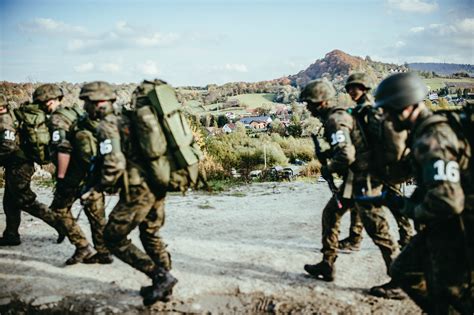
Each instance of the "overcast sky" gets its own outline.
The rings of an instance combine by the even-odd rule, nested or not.
[[[350,54],[364,57],[370,55],[373,60],[396,62],[425,62],[474,63],[474,0],[328,0],[322,1],[286,0],[223,0],[219,1],[149,0],[0,0],[1,33],[0,44],[0,79],[16,82],[38,81],[42,82],[106,80],[112,82],[138,82],[145,78],[163,78],[175,86],[242,81],[261,81],[297,73],[333,49],[340,49]]]

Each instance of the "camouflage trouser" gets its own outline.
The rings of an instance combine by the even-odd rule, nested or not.
[[[401,247],[405,246],[409,242],[411,238],[414,234],[413,228],[408,218],[400,214],[396,211],[391,211],[391,212],[395,219],[398,227],[399,235],[399,243]],[[349,237],[353,242],[358,243],[362,241],[363,224],[359,213],[355,207],[350,209],[350,220]]]
[[[68,238],[72,244],[78,248],[85,247],[89,244],[84,233],[72,215],[71,208],[78,196],[79,192],[79,187],[69,187],[58,183],[51,207],[66,231]],[[91,232],[94,244],[94,246],[98,253],[105,254],[109,252],[105,245],[103,238],[103,232],[106,224],[104,198],[103,193],[96,192],[94,191],[84,202],[83,209],[88,218],[91,228]]]
[[[361,218],[363,225],[367,232],[374,242],[380,249],[387,268],[387,272],[394,258],[398,253],[398,249],[389,232],[389,226],[383,208],[367,205],[363,205],[356,203],[355,208],[358,212]],[[339,210],[333,196],[324,209],[322,216],[322,242],[323,248],[321,250],[326,260],[333,260],[337,255],[339,240],[340,221],[344,214],[349,209],[345,207]]]
[[[24,211],[42,220],[52,227],[56,229],[57,225],[57,221],[54,213],[49,210],[47,206],[41,203],[36,200],[36,195],[31,189],[31,178],[34,173],[34,163],[20,159],[17,160],[5,168],[5,189],[3,202],[3,206],[6,218],[6,227],[3,235],[6,237],[19,237],[18,231],[21,221],[21,211]]]
[[[167,270],[171,270],[171,261],[170,256],[166,249],[167,245],[162,240],[158,233],[160,228],[164,225],[165,219],[164,205],[166,193],[164,192],[160,195],[156,195],[151,192],[145,182],[140,185],[134,186],[129,186],[129,193],[127,198],[126,193],[122,190],[120,196],[120,200],[110,214],[109,219],[104,232],[104,236],[107,246],[113,254],[123,261],[140,271],[151,277],[158,266]],[[134,245],[127,237],[137,226],[139,227],[140,237],[145,253]]]
[[[350,211],[350,220],[349,237],[352,242],[356,243],[360,243],[362,241],[363,235],[362,237],[363,229],[363,224],[359,213],[355,207],[351,207],[349,211]]]
[[[463,314],[473,314],[474,310],[473,292],[474,278],[472,263],[474,248],[474,220],[471,219],[470,224],[466,224],[467,228],[467,234],[462,233],[457,219],[446,219],[436,227],[427,227],[414,236],[410,242],[393,263],[391,269],[392,277],[412,299],[416,303],[426,312],[430,314],[448,314],[454,309]]]

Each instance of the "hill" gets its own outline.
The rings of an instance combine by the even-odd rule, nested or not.
[[[411,70],[430,72],[434,72],[439,75],[451,75],[455,73],[465,72],[471,76],[474,76],[474,65],[468,64],[461,64],[439,63],[409,63],[408,66]]]
[[[332,81],[337,85],[342,84],[349,74],[353,72],[359,71],[368,73],[374,83],[379,81],[387,75],[393,72],[398,72],[407,71],[407,67],[400,65],[374,61],[368,56],[364,58],[350,55],[340,50],[333,50],[325,55],[324,58],[317,60],[306,69],[301,71],[298,74],[287,76],[293,86],[304,86],[311,80],[323,77],[325,77]]]

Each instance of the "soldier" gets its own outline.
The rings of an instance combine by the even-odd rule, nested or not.
[[[94,127],[86,128],[93,123],[88,123],[88,119],[82,110],[75,105],[71,107],[62,106],[60,100],[56,100],[43,109],[50,116],[48,122],[51,138],[50,152],[53,162],[56,166],[56,187],[53,201],[50,207],[55,214],[65,230],[70,241],[76,248],[75,253],[66,262],[67,266],[81,262],[110,264],[113,260],[103,242],[103,230],[106,225],[103,194],[91,195],[84,204],[84,210],[91,224],[91,230],[97,254],[95,255],[81,228],[72,215],[71,210],[72,205],[80,196],[80,192],[84,182],[85,176],[96,150],[96,144],[94,136]],[[55,84],[44,84],[37,89],[43,93],[62,94],[61,89]],[[80,98],[84,99],[88,98],[81,93]]]
[[[41,219],[56,230],[58,233],[57,243],[63,242],[65,236],[65,232],[57,220],[53,212],[49,210],[47,206],[41,203],[36,200],[36,195],[31,189],[31,178],[35,171],[34,166],[35,162],[41,165],[49,163],[49,153],[48,146],[50,138],[48,129],[46,125],[46,118],[40,107],[59,100],[62,98],[62,94],[49,91],[45,93],[37,89],[33,95],[33,103],[27,103],[15,110],[15,115],[10,119],[17,119],[18,123],[17,133],[11,130],[9,132],[10,140],[19,141],[19,147],[12,152],[10,157],[5,165],[5,190],[3,202],[3,206],[6,218],[6,227],[2,238],[0,238],[0,246],[15,246],[21,244],[20,236],[18,231],[21,220],[21,210]],[[8,111],[3,114],[12,115],[11,111]]]
[[[100,163],[100,180],[92,190],[92,194],[96,191],[114,193],[120,190],[120,197],[119,201],[110,214],[104,233],[106,244],[112,253],[120,259],[148,276],[152,279],[152,286],[144,287],[140,290],[145,305],[150,305],[159,300],[163,301],[167,300],[173,287],[178,281],[170,274],[171,264],[170,255],[166,250],[166,246],[158,235],[158,231],[164,223],[164,202],[166,191],[156,189],[147,181],[143,166],[146,161],[141,157],[138,146],[138,139],[134,138],[129,119],[125,114],[119,117],[114,114],[112,100],[94,100],[96,114],[101,120],[98,130],[98,135]],[[128,234],[138,226],[140,231],[140,237],[145,253],[128,240]],[[104,82],[96,82],[101,88],[111,90],[111,86]],[[138,87],[134,94],[134,104],[140,96]]]
[[[340,219],[352,202],[353,195],[378,195],[381,191],[382,185],[370,177],[368,166],[370,154],[370,150],[361,137],[361,132],[352,116],[347,112],[347,108],[337,105],[332,102],[336,93],[331,83],[326,80],[316,80],[309,83],[303,90],[301,94],[301,100],[305,102],[312,115],[319,118],[323,123],[325,139],[331,144],[331,157],[321,171],[325,178],[332,177],[332,173],[337,173],[345,178],[340,190],[346,206],[338,207],[334,195],[323,210],[322,221],[323,229],[322,234],[323,252],[323,260],[317,264],[304,266],[305,271],[316,278],[326,281],[333,281],[335,276],[335,262],[337,255]],[[389,233],[389,226],[382,208],[355,202],[354,205],[360,215],[366,231],[380,249],[387,268],[387,272],[394,258],[398,253],[398,249]],[[394,283],[390,282],[383,287],[387,289],[387,297],[400,298],[400,291]]]
[[[428,314],[448,314],[453,308],[462,314],[474,314],[472,290],[474,247],[474,195],[472,153],[469,143],[460,130],[457,122],[449,119],[450,115],[433,114],[424,103],[428,90],[422,80],[413,73],[402,73],[390,76],[381,82],[375,93],[376,105],[385,111],[397,130],[409,130],[410,134],[408,144],[411,148],[413,169],[418,187],[409,199],[402,198],[395,195],[387,195],[387,203],[399,208],[400,212],[413,219],[423,227],[393,263],[391,271],[393,277],[416,303]]]
[[[353,73],[348,78],[345,85],[346,91],[357,105],[350,111],[356,119],[364,133],[363,137],[372,148],[378,148],[371,153],[374,155],[386,155],[388,148],[383,148],[386,150],[378,150],[379,143],[384,142],[381,136],[381,127],[384,123],[381,111],[374,108],[372,98],[369,93],[371,86],[368,76],[364,73]],[[363,227],[359,216],[353,207],[351,210],[351,221],[349,237],[339,242],[339,248],[353,250],[359,248],[362,240],[362,233]],[[396,211],[392,213],[396,220],[399,230],[400,237],[399,242],[400,247],[404,247],[409,241],[413,234],[413,229],[408,219],[400,215]],[[382,157],[384,166],[389,162]],[[391,187],[399,191],[399,185]],[[377,170],[374,175],[380,172]],[[380,165],[373,163],[377,166]]]

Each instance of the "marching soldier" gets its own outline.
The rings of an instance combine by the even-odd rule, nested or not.
[[[387,195],[386,202],[408,217],[414,219],[422,228],[394,262],[391,271],[392,276],[412,299],[428,314],[447,314],[454,309],[463,314],[474,314],[473,295],[474,221],[474,192],[472,154],[472,149],[466,137],[470,134],[462,132],[462,128],[456,120],[449,119],[450,115],[433,114],[424,103],[428,90],[422,80],[413,73],[403,73],[390,76],[381,82],[375,93],[376,106],[381,107],[393,123],[396,130],[410,130],[409,144],[412,154],[412,164],[418,187],[409,200],[396,195]]]
[[[158,231],[164,223],[164,201],[167,191],[154,189],[147,180],[143,165],[148,162],[141,157],[138,146],[138,139],[134,139],[133,131],[130,127],[130,121],[126,115],[118,116],[114,114],[113,103],[111,99],[103,99],[94,101],[96,114],[101,120],[98,131],[100,179],[90,193],[105,192],[111,193],[120,192],[120,197],[119,201],[110,214],[104,233],[104,238],[107,246],[115,256],[148,276],[152,279],[152,285],[141,289],[140,293],[144,298],[144,305],[150,305],[159,300],[164,301],[168,299],[177,280],[170,274],[171,264],[170,255],[166,250],[166,246],[158,235]],[[140,238],[145,252],[136,247],[127,237],[137,226],[140,231]],[[113,90],[107,82],[95,82],[102,89]],[[140,95],[135,92],[134,97],[139,99]]]
[[[357,195],[379,195],[383,185],[369,176],[369,166],[370,150],[362,138],[361,131],[357,125],[354,118],[347,112],[347,108],[337,105],[332,102],[336,93],[331,83],[326,80],[314,80],[305,87],[301,94],[301,100],[305,102],[312,115],[320,118],[324,127],[324,136],[331,146],[331,157],[321,171],[324,178],[332,177],[332,173],[337,173],[345,178],[341,190],[345,205],[339,208],[334,195],[329,201],[323,211],[322,221],[323,227],[322,244],[323,260],[317,264],[304,266],[305,271],[316,278],[326,281],[333,281],[335,276],[335,261],[337,257],[339,227],[341,218],[353,201],[353,197]],[[389,233],[389,226],[384,212],[382,208],[355,202],[354,205],[361,217],[365,229],[374,242],[380,249],[387,268],[387,272],[393,260],[398,253],[398,248]],[[399,298],[401,293],[394,283],[390,282],[384,285],[388,297]]]
[[[34,173],[34,162],[43,165],[49,163],[49,144],[50,138],[45,113],[40,109],[61,101],[63,95],[57,91],[44,90],[40,87],[33,92],[33,103],[23,104],[13,112],[2,105],[0,114],[3,121],[17,120],[15,131],[11,127],[5,128],[3,140],[20,144],[11,153],[5,164],[5,191],[3,203],[6,219],[6,227],[0,242],[0,246],[15,246],[21,244],[20,236],[18,231],[21,220],[21,211],[25,211],[32,215],[41,219],[58,232],[58,244],[64,240],[65,232],[52,211],[45,205],[36,200],[36,195],[31,189],[31,178]]]

